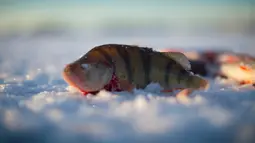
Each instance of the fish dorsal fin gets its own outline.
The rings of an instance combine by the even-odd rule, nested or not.
[[[188,59],[183,53],[179,52],[162,52],[164,55],[174,60],[180,64],[181,65],[187,70],[191,70],[191,65],[189,60]]]

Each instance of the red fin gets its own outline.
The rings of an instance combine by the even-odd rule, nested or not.
[[[164,93],[171,92],[178,90],[183,90],[185,88],[173,88],[175,89],[165,90],[161,90],[161,92],[166,92]]]
[[[179,97],[189,96],[195,89],[187,88],[188,89],[184,89],[179,92],[176,96]]]
[[[253,81],[251,80],[245,80],[239,83],[242,85],[249,84],[253,84]]]
[[[240,65],[240,69],[246,71],[247,72],[251,72],[252,70],[250,67],[242,65]]]
[[[83,91],[81,91],[82,95],[87,96],[85,95],[89,94],[89,92]]]
[[[182,104],[189,105],[191,102],[189,98],[189,97],[193,92],[195,89],[185,89],[181,91],[177,94],[176,95],[177,102]]]

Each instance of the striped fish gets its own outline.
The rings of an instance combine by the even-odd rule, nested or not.
[[[89,92],[102,89],[109,83],[110,78],[116,77],[118,84],[118,89],[126,91],[132,91],[134,88],[141,89],[145,88],[148,84],[153,83],[159,83],[162,88],[163,86],[163,91],[170,91],[176,89],[205,89],[209,86],[208,81],[194,74],[190,71],[191,67],[189,61],[184,54],[177,52],[159,52],[155,51],[151,48],[134,46],[130,45],[112,44],[106,44],[95,47],[89,51],[83,56],[74,62],[69,64],[64,70],[63,75],[64,79],[71,85],[76,87],[80,90],[84,91],[85,90]],[[97,79],[90,80],[95,77]]]

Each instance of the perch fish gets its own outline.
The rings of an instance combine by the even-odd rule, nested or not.
[[[192,73],[189,61],[185,55],[179,52],[160,52],[152,50],[152,48],[142,47],[130,45],[114,44],[106,44],[104,45],[96,46],[77,60],[67,65],[64,69],[62,74],[65,81],[70,85],[76,88],[84,94],[91,93],[95,93],[102,89],[105,89],[109,91],[128,91],[132,92],[133,89],[143,89],[151,83],[158,83],[163,88],[162,92],[170,92],[177,89],[184,90],[189,93],[195,90],[204,89],[208,89],[209,85],[208,81],[201,77]]]

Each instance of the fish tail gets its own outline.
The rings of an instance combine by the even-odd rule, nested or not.
[[[191,84],[190,84],[193,88],[207,90],[209,89],[210,85],[208,81],[208,80],[205,79],[197,75],[192,75],[191,77],[190,75],[190,79],[191,83],[190,81]]]

